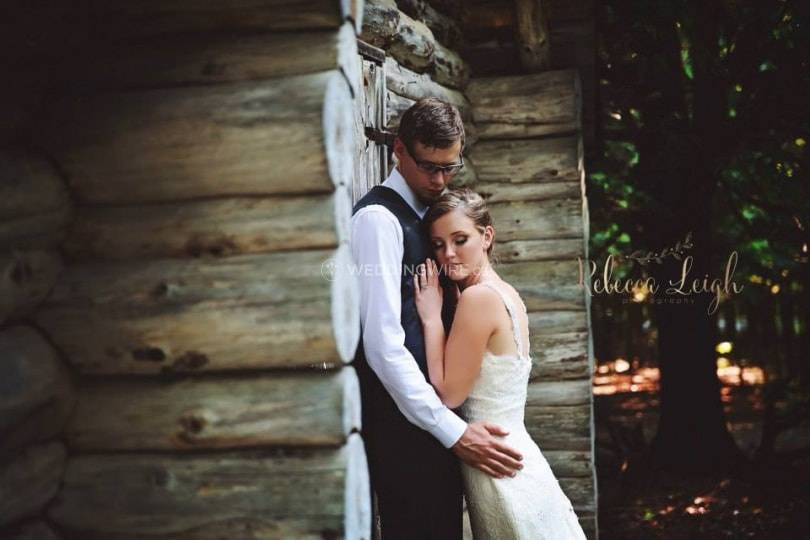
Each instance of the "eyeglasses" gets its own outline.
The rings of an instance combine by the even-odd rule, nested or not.
[[[459,156],[460,161],[458,163],[447,165],[439,165],[432,162],[417,160],[414,157],[414,161],[421,170],[429,174],[434,174],[437,172],[441,172],[449,176],[455,175],[464,167],[463,156]]]

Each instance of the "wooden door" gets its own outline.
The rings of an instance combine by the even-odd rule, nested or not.
[[[358,46],[363,72],[363,82],[360,95],[356,96],[355,119],[358,143],[356,148],[355,171],[352,188],[352,204],[356,203],[370,188],[382,182],[388,176],[389,152],[385,142],[392,143],[392,134],[384,132],[386,86],[384,68],[385,52],[358,40]]]

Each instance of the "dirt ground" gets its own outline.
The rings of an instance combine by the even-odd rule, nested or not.
[[[647,390],[595,396],[597,424],[597,458],[600,540],[749,538],[764,539],[810,539],[810,426],[805,425],[779,436],[775,457],[760,467],[749,466],[736,477],[692,478],[660,474],[639,477],[627,473],[629,459],[652,439],[657,425],[657,390]],[[723,396],[730,432],[743,452],[751,456],[758,445],[761,432],[761,388],[749,387],[724,387]]]

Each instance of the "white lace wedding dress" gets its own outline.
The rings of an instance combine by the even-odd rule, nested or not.
[[[532,364],[530,356],[523,346],[516,312],[509,297],[492,283],[482,283],[493,289],[503,300],[511,319],[517,355],[496,355],[485,351],[480,373],[467,399],[460,408],[461,415],[469,422],[488,421],[506,428],[510,432],[503,442],[522,453],[524,466],[515,476],[497,479],[462,462],[462,473],[471,527],[475,540],[555,540],[584,539],[585,535],[569,500],[562,490],[547,461],[526,430],[524,423],[524,411],[527,395],[527,388]]]

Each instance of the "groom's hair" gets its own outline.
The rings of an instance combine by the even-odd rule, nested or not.
[[[397,135],[412,155],[416,141],[429,148],[447,148],[460,141],[463,150],[465,142],[465,135],[463,123],[459,110],[453,105],[433,97],[419,100],[402,114]]]

